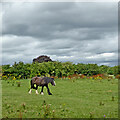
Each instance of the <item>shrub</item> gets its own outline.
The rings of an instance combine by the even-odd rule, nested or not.
[[[2,68],[2,77],[3,81],[5,79],[24,79],[31,78],[35,76],[45,76],[49,77],[51,76],[64,78],[66,77],[73,78],[73,76],[82,78],[86,78],[86,76],[88,77],[93,76],[93,79],[95,76],[93,75],[96,75],[102,78],[103,77],[103,73],[106,74],[111,74],[115,75],[115,76],[119,74],[118,67],[118,66],[111,67],[103,65],[101,66],[96,65],[98,64],[81,64],[83,63],[74,64],[70,62],[64,62],[54,61],[56,62],[52,62],[34,63],[30,64],[28,63],[24,64],[23,62],[13,63],[15,64],[11,66],[9,65],[3,65]]]

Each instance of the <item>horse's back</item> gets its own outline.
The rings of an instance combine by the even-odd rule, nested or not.
[[[41,86],[45,84],[45,82],[43,78],[44,77],[33,77],[32,80],[33,84],[35,84],[39,86]]]
[[[52,78],[48,77],[45,77],[43,78],[46,83],[48,83],[52,82]]]
[[[32,83],[38,85],[38,86],[42,86],[47,84],[53,81],[53,79],[49,77],[33,77],[32,79]]]

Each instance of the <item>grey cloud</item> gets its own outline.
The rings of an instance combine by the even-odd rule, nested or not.
[[[26,62],[30,62],[33,58],[44,54],[48,55],[55,60],[67,61],[65,60],[76,62],[74,63],[81,62],[87,63],[90,62],[95,62],[100,64],[102,63],[107,64],[111,63],[112,64],[117,63],[117,58],[115,54],[114,59],[111,57],[104,57],[92,59],[88,59],[86,57],[99,55],[103,53],[113,53],[117,54],[117,27],[118,23],[117,18],[117,3],[8,3],[4,3],[3,8],[3,64],[7,63],[11,63],[16,60],[17,61],[22,60]],[[105,59],[108,58],[109,60]],[[8,58],[5,57],[8,56]]]
[[[105,27],[108,28],[113,27],[113,28],[117,26],[116,14],[117,9],[111,9],[115,7],[115,5],[111,6],[108,2],[108,7],[107,7],[102,3],[87,3],[85,4],[81,3],[77,3],[77,5],[74,3],[46,3],[39,3],[33,4],[29,3],[25,3],[22,8],[21,4],[20,6],[17,5],[18,9],[15,11],[16,6],[12,5],[11,6],[6,12],[4,16],[3,17],[3,34],[11,34],[27,36],[42,37],[46,38],[49,37],[56,37],[50,35],[53,33],[57,31],[59,32],[64,31],[80,28],[90,28],[88,29]],[[102,4],[105,7],[101,7]],[[98,32],[102,32],[100,30],[100,28]],[[41,7],[42,5],[46,7]],[[111,14],[108,13],[111,12]],[[10,20],[11,22],[8,21]]]

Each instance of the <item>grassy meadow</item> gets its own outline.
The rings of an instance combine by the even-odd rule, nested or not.
[[[32,90],[32,94],[28,94],[28,91],[30,87],[30,79],[24,80],[26,79],[23,80],[15,81],[14,83],[9,80],[2,80],[2,117],[5,118],[118,118],[118,80],[116,79],[107,80],[103,79],[104,80],[84,79],[79,79],[75,80],[69,79],[55,79],[56,83],[56,87],[49,84],[50,91],[54,94],[50,96],[47,94],[47,90],[48,89],[44,88],[44,95],[37,95],[35,94],[35,90]],[[39,87],[38,91],[39,91],[40,94],[41,87]],[[20,87],[18,87],[19,81],[20,83]]]

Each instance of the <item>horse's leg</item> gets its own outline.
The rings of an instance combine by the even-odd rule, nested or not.
[[[36,87],[32,86],[31,87],[31,88],[29,92],[30,95],[32,93],[32,89],[36,89]]]
[[[38,85],[37,84],[35,90],[36,88],[36,94],[39,94],[37,90],[38,89]]]
[[[48,84],[46,85],[47,89],[49,95],[52,95],[52,93],[50,93],[50,91],[48,87]]]
[[[37,84],[35,88],[33,83],[32,88],[35,89],[37,88]]]
[[[42,86],[41,93],[41,95],[44,95],[43,90],[44,86]]]
[[[33,93],[32,92],[32,89],[30,89],[29,94]]]

